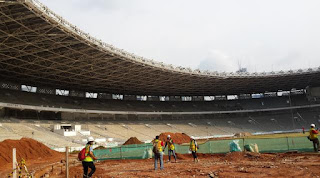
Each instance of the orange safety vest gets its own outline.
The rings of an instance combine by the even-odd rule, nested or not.
[[[313,128],[311,128],[309,132],[310,136],[310,139],[314,139],[318,138],[317,134],[313,133],[313,130],[316,130]]]

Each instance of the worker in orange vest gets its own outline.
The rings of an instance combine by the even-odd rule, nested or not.
[[[90,178],[91,178],[96,169],[93,161],[98,159],[94,156],[93,151],[94,138],[92,137],[90,137],[87,139],[88,143],[86,145],[85,150],[86,148],[85,156],[86,156],[84,160],[82,160],[82,163],[84,172],[83,177]],[[92,169],[91,170],[89,174],[88,173],[88,168]]]
[[[189,149],[192,153],[194,160],[194,162],[199,162],[199,160],[197,156],[197,151],[199,148],[197,143],[193,136],[191,136],[190,139],[190,145]]]
[[[167,147],[168,144],[168,155],[169,161],[167,162],[170,162],[171,158],[171,154],[172,154],[175,160],[176,163],[177,161],[175,151],[174,141],[172,139],[170,135],[167,136],[167,141],[166,141],[164,149]]]
[[[311,127],[309,131],[309,138],[311,142],[312,140],[314,149],[315,152],[319,152],[319,145],[318,132],[319,134],[318,130],[315,129],[315,124],[311,124]]]
[[[160,170],[163,170],[164,166],[163,168],[163,148],[164,144],[159,138],[159,136],[155,136],[157,137],[152,141],[153,145],[153,150],[155,162],[154,163],[154,169],[157,170],[157,162],[159,159],[160,165]]]

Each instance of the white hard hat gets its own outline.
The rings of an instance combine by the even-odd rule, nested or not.
[[[314,127],[315,127],[315,124],[312,124],[309,126]]]
[[[87,141],[90,142],[94,141],[94,138],[93,137],[89,137],[88,136]]]
[[[191,136],[190,139],[194,139],[194,136]]]
[[[168,135],[167,138],[170,138],[172,136]]]

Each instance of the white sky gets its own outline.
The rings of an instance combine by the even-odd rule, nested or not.
[[[93,36],[117,47],[141,56],[177,66],[191,67],[193,69],[199,68],[203,70],[209,69],[213,71],[236,71],[240,62],[242,67],[247,67],[249,72],[275,71],[314,67],[320,66],[320,0],[160,0],[43,0],[39,0],[71,23]]]

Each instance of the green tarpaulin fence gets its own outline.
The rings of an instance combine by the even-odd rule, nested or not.
[[[308,152],[313,152],[313,146],[312,142],[305,137],[295,137],[291,138],[285,137],[283,138],[249,138],[226,140],[219,140],[209,141],[205,143],[199,145],[198,153],[228,153],[230,148],[229,144],[234,140],[238,140],[240,148],[243,150],[245,145],[254,144],[258,144],[259,152],[264,153],[272,153],[293,151]],[[100,159],[144,159],[152,157],[152,144],[148,143],[146,144],[126,145],[104,149],[94,150],[94,154]],[[185,154],[189,153],[189,145],[187,144],[179,145],[175,144],[176,153]],[[167,154],[167,148],[164,153]]]

